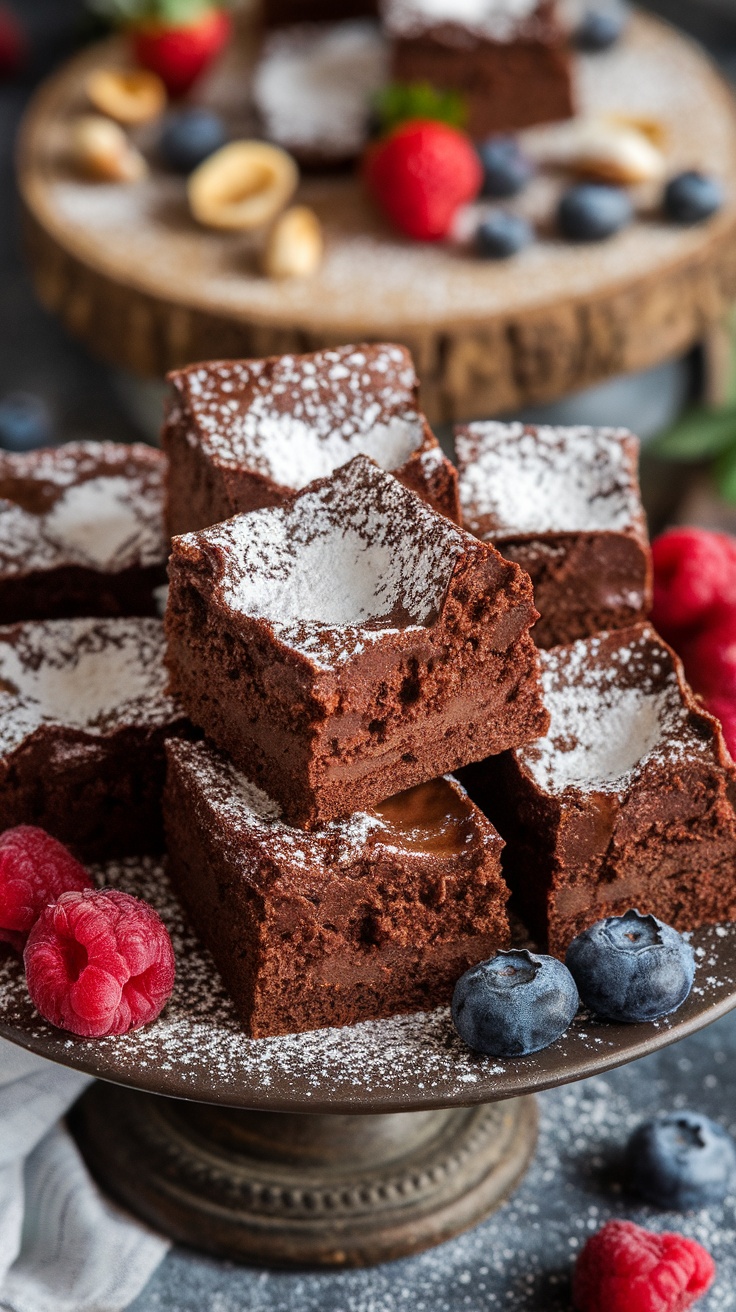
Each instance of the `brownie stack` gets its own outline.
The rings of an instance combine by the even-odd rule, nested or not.
[[[164,739],[192,731],[185,716],[166,691],[163,624],[158,615],[157,595],[165,583],[168,548],[163,517],[165,457],[150,447],[99,442],[78,442],[23,454],[0,453],[0,830],[19,824],[37,824],[71,846],[84,861],[161,851],[163,844],[161,801],[165,768]]]
[[[539,657],[529,630],[537,617],[528,575],[435,509],[456,512],[454,476],[416,407],[416,381],[406,353],[380,345],[270,361],[202,366],[177,374],[164,438],[173,462],[168,515],[175,522],[260,498],[260,508],[173,539],[166,625],[171,686],[206,741],[170,745],[165,817],[172,877],[254,1036],[341,1024],[447,1002],[459,973],[508,941],[500,835],[447,772],[531,742],[546,730],[549,720],[541,701]],[[175,453],[184,452],[193,487],[188,494]]]

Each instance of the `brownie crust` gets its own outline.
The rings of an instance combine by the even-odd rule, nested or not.
[[[249,1034],[256,1037],[341,1025],[446,1004],[462,971],[509,943],[505,905],[509,893],[500,875],[501,839],[457,784],[439,779],[391,801],[384,815],[355,816],[307,836],[277,821],[260,822],[233,799],[246,787],[226,759],[206,744],[171,743],[167,746],[168,768],[164,806],[171,878],[206,946],[210,949]]]
[[[361,456],[301,496],[330,505],[340,523],[348,507],[379,506],[378,517],[395,548],[394,526],[411,547],[414,528],[417,557],[406,560],[413,572],[423,549],[437,551],[430,573],[442,568],[448,581],[436,613],[425,623],[407,623],[407,615],[371,628],[310,628],[304,640],[298,625],[293,642],[279,638],[268,619],[233,610],[224,588],[237,574],[237,537],[255,532],[246,516],[204,533],[175,539],[166,622],[172,688],[196,724],[281,806],[289,823],[307,827],[364,808],[426,780],[541,735],[549,722],[539,692],[538,656],[528,629],[536,617],[529,577],[489,547],[452,526]],[[295,497],[286,513],[300,514],[300,497]]]

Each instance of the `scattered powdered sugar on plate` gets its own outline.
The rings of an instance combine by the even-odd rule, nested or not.
[[[237,613],[269,621],[278,639],[306,655],[316,664],[346,659],[367,642],[376,642],[397,631],[432,624],[440,611],[456,562],[471,547],[477,551],[479,544],[362,456],[357,456],[322,485],[305,491],[287,505],[255,511],[179,539],[187,553],[201,553],[209,559],[224,606]]]
[[[693,995],[681,1012],[652,1026],[623,1026],[630,1046],[622,1053],[620,1028],[597,1023],[583,1012],[560,1041],[532,1059],[502,1060],[474,1056],[455,1035],[447,1008],[333,1029],[254,1040],[245,1035],[211,958],[193,933],[159,863],[147,857],[112,863],[95,871],[97,881],[144,898],[159,911],[172,936],[177,962],[177,981],[171,1001],[156,1023],[128,1035],[91,1041],[75,1039],[43,1023],[34,1011],[27,996],[20,960],[9,954],[0,958],[0,1031],[59,1061],[115,1080],[175,1096],[255,1108],[279,1105],[297,1110],[384,1110],[480,1102],[578,1078],[588,1071],[591,1060],[605,1058],[612,1066],[641,1053],[644,1043],[658,1037],[665,1044],[685,1011],[695,1027],[731,1005],[736,983],[725,963],[734,956],[736,925],[695,933],[697,972]]]
[[[0,753],[10,752],[42,725],[59,725],[80,729],[93,736],[108,733],[132,721],[139,725],[161,726],[182,715],[166,692],[167,675],[163,662],[165,646],[162,621],[152,618],[114,618],[35,621],[0,629]]]
[[[389,344],[363,347],[348,346],[301,356],[285,355],[277,359],[210,363],[179,371],[173,378],[176,399],[168,423],[191,425],[204,454],[223,468],[252,470],[286,489],[298,490],[318,478],[325,477],[359,453],[369,456],[385,469],[396,470],[429,441],[437,449],[416,408],[418,381],[408,350]]]
[[[5,576],[22,576],[30,572],[72,565],[112,573],[134,566],[143,568],[164,563],[167,552],[163,521],[163,478],[165,462],[160,453],[136,443],[130,446],[99,442],[77,442],[26,454],[0,453],[0,560]]]
[[[464,521],[470,530],[500,541],[520,535],[552,532],[619,531],[640,525],[642,511],[638,495],[636,439],[626,430],[613,428],[528,426],[521,423],[477,422],[456,430],[456,449],[460,474],[459,489]]]
[[[292,151],[313,153],[319,160],[346,159],[358,154],[366,143],[372,96],[389,80],[389,47],[377,24],[369,21],[349,20],[336,23],[294,25],[268,35],[253,77],[253,99],[267,136]]]
[[[540,653],[544,703],[552,718],[547,736],[517,750],[518,760],[544,791],[557,794],[569,787],[615,793],[623,791],[652,758],[675,760],[687,754],[700,756],[712,748],[691,723],[692,708],[686,704],[672,655],[649,626],[644,626],[636,638],[611,633]]]

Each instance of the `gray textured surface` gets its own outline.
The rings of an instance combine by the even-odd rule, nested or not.
[[[542,1120],[538,1154],[524,1182],[514,1197],[486,1222],[464,1236],[420,1256],[366,1271],[331,1274],[288,1274],[238,1268],[178,1252],[170,1255],[133,1307],[133,1312],[374,1312],[497,1312],[566,1312],[570,1308],[569,1275],[574,1258],[588,1235],[610,1217],[626,1217],[655,1230],[678,1229],[702,1241],[718,1263],[718,1280],[708,1298],[698,1305],[705,1312],[725,1312],[736,1307],[736,1194],[721,1207],[682,1218],[640,1206],[621,1189],[620,1153],[632,1128],[652,1111],[688,1107],[706,1111],[736,1133],[736,1014],[721,1021],[698,1036],[616,1072],[540,1096]]]
[[[617,1170],[621,1149],[632,1126],[651,1110],[690,1106],[710,1113],[736,1132],[736,1019],[733,1015],[699,1036],[608,1076],[542,1096],[542,1131],[536,1160],[521,1189],[509,1203],[475,1231],[422,1256],[369,1271],[323,1275],[274,1273],[236,1268],[181,1252],[171,1254],[133,1307],[135,1312],[476,1312],[504,1308],[519,1312],[559,1312],[570,1307],[568,1278],[572,1260],[587,1235],[610,1216],[626,1216],[657,1229],[682,1228],[709,1246],[720,1266],[715,1291],[700,1305],[704,1312],[725,1312],[736,1307],[736,1197],[717,1210],[681,1219],[640,1208],[622,1192]],[[3,292],[0,308],[0,395],[19,387],[41,393],[53,411],[58,439],[81,435],[129,438],[135,436],[103,369],[93,364],[35,304],[19,259],[12,187],[12,140],[18,115],[34,79],[66,52],[81,5],[74,0],[14,0],[37,37],[34,66],[22,81],[0,87],[0,273]],[[736,24],[729,25],[705,4],[660,0],[650,6],[671,19],[680,18],[715,50],[727,68],[736,70]]]

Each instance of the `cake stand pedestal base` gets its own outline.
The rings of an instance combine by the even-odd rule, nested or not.
[[[536,1110],[532,1096],[470,1108],[371,1115],[317,1115],[244,1111],[159,1097],[99,1082],[87,1092],[73,1110],[69,1122],[88,1165],[103,1188],[133,1212],[179,1243],[222,1257],[267,1266],[330,1267],[370,1265],[427,1249],[474,1225],[503,1201],[523,1174],[532,1155],[536,1137]]]

